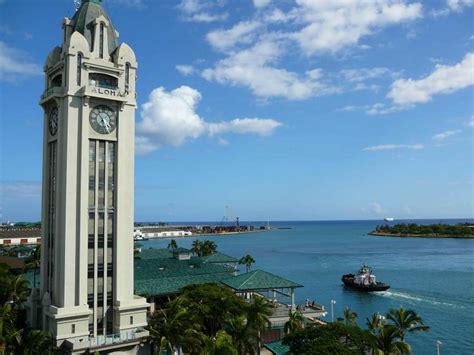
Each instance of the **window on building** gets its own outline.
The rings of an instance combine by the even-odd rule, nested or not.
[[[106,74],[98,73],[90,73],[89,76],[89,85],[104,88],[115,90],[118,88],[118,79],[112,76]]]
[[[62,75],[60,74],[56,76],[51,80],[51,87],[61,87],[62,85]]]
[[[125,89],[128,93],[129,90],[130,78],[130,63],[127,62],[125,66]]]
[[[105,29],[104,23],[101,23],[100,26],[100,35],[99,52],[99,57],[102,58],[104,57],[104,27]]]
[[[130,316],[130,325],[133,325],[133,320],[134,322],[133,316]]]
[[[81,85],[82,69],[82,59],[83,57],[81,53],[78,53],[77,58],[77,85],[79,86]]]
[[[76,325],[74,324],[72,324],[71,327],[71,333],[74,334],[75,334],[76,329]]]

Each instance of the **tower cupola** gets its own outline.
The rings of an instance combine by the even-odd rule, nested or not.
[[[72,32],[76,31],[82,34],[86,39],[89,44],[91,52],[99,50],[98,46],[104,46],[102,49],[104,56],[108,58],[118,46],[118,35],[107,13],[101,5],[102,1],[100,0],[83,0],[81,5],[72,19]],[[105,47],[104,45],[104,41],[105,35],[107,39]]]

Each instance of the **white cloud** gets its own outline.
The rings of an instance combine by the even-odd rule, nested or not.
[[[230,144],[231,143],[227,140],[223,138],[219,137],[217,141],[218,144],[222,146],[225,146]]]
[[[195,111],[198,104],[201,98],[201,94],[198,91],[187,86],[182,86],[172,91],[168,92],[162,87],[154,89],[150,94],[147,102],[142,107],[141,116],[142,120],[138,125],[138,133],[149,138],[153,137],[156,143],[177,146],[182,145],[186,139],[199,137],[205,130],[205,123]]]
[[[243,43],[250,43],[255,35],[255,30],[260,26],[258,22],[252,21],[242,21],[237,24],[231,28],[227,30],[216,30],[208,33],[206,37],[209,43],[215,48],[219,50],[227,50],[233,48],[236,44]]]
[[[386,213],[385,209],[384,209],[380,203],[376,202],[372,202],[370,205],[371,211],[376,214],[378,215],[382,215]]]
[[[458,129],[459,130],[450,130],[439,133],[433,136],[432,139],[438,141],[442,141],[452,136],[460,133],[462,131]]]
[[[144,5],[144,1],[142,0],[109,0],[109,2],[111,2],[122,5],[126,5],[131,7],[142,8]]]
[[[213,13],[215,5],[215,3],[211,1],[195,0],[182,0],[178,6],[178,9],[182,12],[184,20],[194,22],[202,22],[207,23],[224,20],[228,17],[228,13]]]
[[[337,89],[326,84],[320,80],[321,75],[321,71],[317,69],[306,72],[303,77],[293,72],[273,66],[281,54],[282,49],[277,43],[269,41],[263,41],[250,48],[240,51],[234,53],[228,57],[218,62],[214,68],[208,68],[202,72],[203,77],[209,81],[213,80],[223,84],[248,87],[256,96],[264,98],[275,97],[284,97],[293,100],[298,100],[305,99],[311,96],[337,92]]]
[[[388,75],[394,76],[395,74],[390,69],[383,67],[373,67],[375,68],[370,68],[348,69],[344,69],[340,72],[344,79],[350,82],[360,82],[377,78]]]
[[[175,67],[177,71],[184,75],[189,75],[194,73],[194,67],[190,65],[176,65]]]
[[[34,76],[42,74],[42,70],[40,66],[36,64],[31,62],[26,54],[14,48],[10,47],[4,42],[0,41],[0,80],[14,80],[21,77]]]
[[[362,150],[365,151],[382,151],[387,150],[406,149],[410,149],[417,150],[422,149],[425,147],[421,144],[414,144],[410,145],[406,144],[385,144],[383,145],[379,145],[366,147]]]
[[[395,104],[403,106],[408,106],[420,103],[425,103],[431,100],[433,95],[440,94],[446,94],[474,85],[474,53],[471,52],[465,55],[462,61],[452,66],[442,65],[436,65],[435,70],[430,74],[424,78],[419,80],[407,79],[398,79],[392,84],[391,89],[387,96],[388,98],[392,99]]]
[[[209,123],[208,126],[209,136],[226,133],[251,134],[255,134],[263,136],[267,136],[272,134],[274,130],[282,125],[281,123],[273,119],[247,118],[238,118],[230,121],[226,121],[217,123]]]
[[[470,120],[467,124],[469,127],[473,127],[474,129],[474,116],[472,116]]]
[[[142,105],[141,120],[137,126],[136,151],[140,154],[145,154],[153,151],[164,145],[179,146],[191,139],[195,139],[205,134],[211,136],[228,133],[243,134],[255,134],[263,136],[269,135],[282,124],[274,119],[246,118],[237,118],[232,120],[215,123],[205,121],[196,111],[202,95],[196,90],[187,86],[183,86],[168,92],[162,87],[154,89],[150,94],[147,102]]]
[[[344,48],[357,45],[362,38],[371,34],[376,30],[387,26],[416,20],[422,16],[422,3],[407,3],[402,0],[335,0],[329,1],[297,0],[298,8],[296,9],[299,13],[298,20],[304,24],[303,28],[295,32],[291,35],[299,44],[306,54],[311,55],[317,52],[337,52]]]
[[[269,5],[271,1],[272,0],[253,0],[253,3],[256,8],[262,8]]]
[[[474,0],[447,0],[447,4],[450,9],[458,12],[463,10],[463,8],[468,7],[474,6]]]

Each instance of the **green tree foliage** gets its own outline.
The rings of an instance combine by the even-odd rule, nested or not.
[[[356,326],[357,324],[357,320],[358,314],[355,312],[349,307],[345,307],[344,312],[344,318],[340,319],[338,319],[338,321],[342,321],[344,322],[346,326]]]
[[[203,243],[199,240],[197,239],[193,241],[191,251],[198,256],[202,256]]]
[[[202,245],[201,250],[201,256],[206,256],[211,255],[215,253],[217,249],[217,245],[213,241],[209,240],[205,240]]]
[[[289,334],[298,331],[303,330],[304,326],[305,319],[301,312],[300,313],[297,309],[296,311],[290,311],[289,318],[289,320],[285,323],[284,328],[284,330],[285,334]]]
[[[283,343],[289,346],[291,354],[337,354],[341,355],[350,354],[365,354],[365,351],[370,348],[370,339],[367,331],[365,331],[356,326],[348,326],[343,323],[337,322],[333,323],[329,323],[325,325],[313,324],[297,332],[291,333],[284,338]]]
[[[238,352],[233,342],[232,337],[223,330],[219,330],[216,335],[216,337],[212,338],[206,337],[205,341],[205,345],[204,349],[199,353],[202,355],[238,355]]]
[[[255,261],[251,255],[246,255],[239,260],[239,264],[247,266],[246,267],[246,271],[249,272],[251,269],[252,264],[256,262]]]
[[[400,337],[399,331],[396,326],[389,324],[385,324],[381,326],[377,335],[370,334],[371,338],[370,344],[377,355],[381,354],[386,355],[401,354],[406,353],[410,353],[411,351],[410,345],[403,341]]]
[[[37,330],[33,330],[26,327],[23,305],[29,293],[28,282],[24,279],[22,274],[18,275],[13,275],[5,265],[0,265],[0,354],[21,354],[25,355],[36,354],[52,354],[56,352],[56,348],[52,339],[47,333]]]
[[[254,354],[256,350],[256,343],[255,330],[249,326],[246,315],[242,315],[229,319],[226,323],[225,328],[228,333],[232,336],[235,346],[239,355]]]
[[[402,307],[398,309],[390,309],[386,316],[387,319],[391,321],[398,331],[401,339],[403,341],[407,332],[427,331],[431,327],[425,325],[421,317],[413,310],[407,310]]]
[[[178,247],[176,240],[172,239],[169,243],[168,245],[168,249],[172,250],[173,251],[177,249]]]
[[[196,314],[189,309],[182,298],[177,298],[167,304],[166,308],[161,308],[155,312],[149,321],[148,329],[155,345],[158,349],[158,354],[161,354],[162,350],[166,350],[171,353],[176,349],[180,353],[182,348],[187,352],[195,352],[200,350],[204,335],[201,331],[201,326],[198,321]]]
[[[413,223],[411,224],[403,224],[399,224],[391,226],[387,225],[377,226],[375,231],[381,233],[386,233],[398,235],[422,235],[445,236],[474,236],[474,227],[467,224],[450,225],[446,224],[418,225]]]
[[[254,297],[247,310],[248,314],[247,319],[250,327],[252,327],[256,331],[257,345],[257,354],[260,354],[261,340],[261,335],[263,331],[271,327],[271,324],[269,318],[271,316],[272,312],[273,305],[268,302],[265,298],[261,297]]]
[[[210,284],[189,286],[184,288],[181,297],[184,302],[196,315],[198,320],[203,327],[204,333],[214,338],[218,330],[224,329],[225,322],[246,313],[247,305],[245,301],[236,295],[230,290],[222,287],[216,284]]]

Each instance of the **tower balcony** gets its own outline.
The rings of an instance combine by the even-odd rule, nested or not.
[[[90,337],[86,340],[81,340],[69,339],[63,342],[63,346],[67,348],[71,352],[87,350],[92,352],[110,350],[125,346],[138,344],[142,342],[149,336],[149,332],[143,328],[137,328],[132,330],[124,331],[116,334],[94,337],[96,338]]]
[[[45,104],[43,103],[47,102],[53,98],[57,97],[61,97],[65,95],[65,88],[61,86],[53,86],[47,89],[46,89],[42,95],[40,100],[40,104]]]

